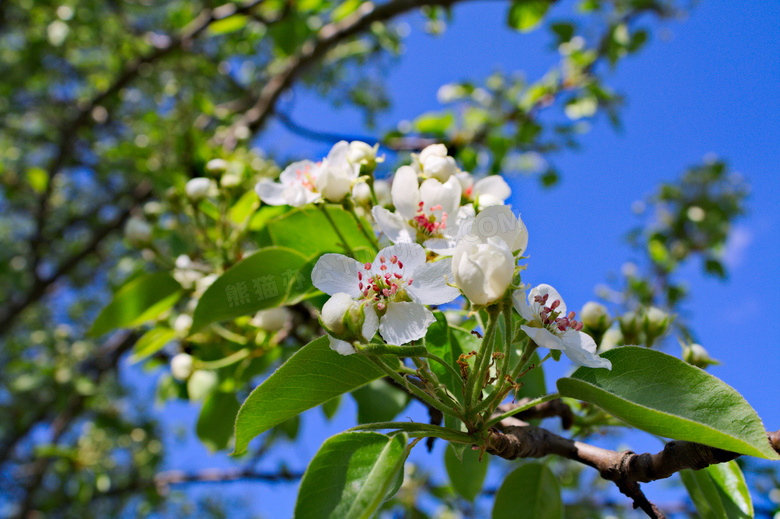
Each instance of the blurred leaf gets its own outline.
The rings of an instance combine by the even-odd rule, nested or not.
[[[196,430],[197,435],[207,448],[212,451],[218,451],[226,448],[233,434],[235,419],[240,406],[234,394],[216,391],[205,400],[197,423]]]
[[[402,434],[391,437],[371,432],[351,432],[337,435],[326,440],[311,462],[301,481],[294,516],[298,519],[353,519],[370,517],[382,502],[398,471],[402,469],[406,447],[406,435]]]
[[[508,25],[513,28],[522,32],[529,32],[538,26],[541,22],[549,7],[551,2],[548,0],[519,0],[514,2],[510,8],[508,15]]]
[[[558,482],[554,474],[544,465],[537,463],[527,463],[518,468],[506,477],[496,495],[492,513],[492,519],[563,519],[563,505]]]
[[[170,328],[160,326],[148,330],[136,343],[133,349],[133,354],[130,360],[134,363],[144,359],[157,352],[161,349],[176,336],[176,332]]]
[[[181,296],[181,286],[167,273],[161,272],[150,274],[145,274],[134,279],[116,292],[111,302],[101,311],[88,332],[89,336],[96,337],[115,329],[134,327],[147,321],[158,317],[161,313],[175,305]]]
[[[358,355],[343,356],[330,349],[328,337],[322,337],[303,347],[265,381],[252,392],[243,404],[236,419],[236,438],[235,455],[244,452],[249,441],[270,428],[306,410],[324,403],[339,395],[353,390],[383,375],[370,361]]]
[[[417,131],[422,133],[439,135],[443,135],[451,128],[454,123],[454,117],[452,113],[448,112],[429,112],[419,116],[414,120],[413,124]]]
[[[734,452],[770,459],[780,459],[769,443],[761,420],[743,397],[732,388],[712,375],[675,357],[642,347],[628,346],[605,352],[601,356],[612,361],[612,370],[580,367],[570,377],[557,380],[558,390],[562,395],[593,403],[631,425],[647,432],[674,439],[692,441]]]
[[[244,28],[248,22],[248,17],[244,15],[234,15],[217,21],[210,24],[208,30],[213,35],[218,35],[231,33]]]
[[[456,492],[466,499],[473,502],[476,497],[480,494],[488,469],[490,457],[479,450],[465,449],[460,459],[450,443],[445,451],[444,462],[451,483]]]

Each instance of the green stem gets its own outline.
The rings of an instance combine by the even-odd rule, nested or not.
[[[331,216],[328,212],[325,204],[317,204],[341,241],[341,245],[344,249],[348,256],[354,258],[355,256],[354,252],[349,245],[347,241],[343,235],[338,227],[333,220]]]
[[[359,229],[367,240],[369,241],[378,253],[380,247],[377,239],[373,232],[369,232],[366,228],[361,221],[359,216],[356,212],[354,203],[349,199],[345,199],[343,204],[344,206],[352,216],[356,223]]]
[[[493,418],[488,421],[485,426],[487,428],[492,426],[504,419],[529,409],[535,406],[548,401],[560,398],[560,393],[552,393],[535,399],[525,404]]]
[[[219,369],[236,363],[249,356],[251,352],[245,348],[219,360],[209,361],[199,361],[196,366],[197,368],[206,369]]]
[[[395,370],[390,367],[380,358],[368,355],[367,358],[394,380],[403,387],[430,406],[435,408],[444,413],[457,418],[460,418],[454,410],[449,408],[441,402],[426,393],[413,384],[409,383],[406,379],[399,375]]]
[[[439,426],[429,424],[412,422],[380,422],[360,425],[347,430],[352,431],[387,430],[389,429],[406,432],[410,437],[435,437],[451,441],[470,444],[475,443],[474,438],[467,433]]]
[[[428,358],[442,365],[445,369],[449,370],[450,374],[457,380],[462,380],[461,375],[454,367],[441,358],[427,351],[422,357]]]
[[[524,352],[521,358],[513,371],[511,375],[512,381],[516,380],[531,357],[538,347],[532,340],[528,339]]]
[[[494,307],[488,308],[489,316],[488,324],[482,342],[480,349],[475,360],[474,369],[468,379],[465,396],[466,410],[471,409],[472,402],[477,400],[479,394],[483,388],[482,383],[484,379],[486,369],[489,366],[494,344],[496,330],[498,322],[497,315],[498,310]]]

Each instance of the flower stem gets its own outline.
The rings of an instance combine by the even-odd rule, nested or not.
[[[428,405],[437,409],[443,413],[459,418],[458,414],[454,410],[449,408],[437,399],[426,393],[413,384],[409,383],[405,378],[401,376],[393,369],[384,362],[381,358],[369,355],[367,358],[394,380]]]
[[[338,227],[333,220],[331,216],[328,212],[325,204],[317,204],[341,241],[341,245],[349,256],[353,258],[355,257],[354,251],[352,250],[347,241],[343,235]]]
[[[559,398],[560,398],[560,393],[553,393],[532,400],[525,404],[526,405],[519,406],[507,412],[490,419],[485,426],[487,428],[492,426],[504,419],[512,416],[542,403]]]
[[[372,246],[378,251],[380,247],[377,239],[373,232],[369,232],[361,221],[359,216],[356,212],[354,203],[349,199],[345,199],[343,203],[344,206],[352,216],[356,223],[359,229]]]
[[[498,307],[494,306],[488,308],[489,319],[481,345],[474,364],[475,369],[472,372],[467,382],[465,397],[466,410],[472,410],[472,404],[478,397],[483,388],[483,382],[485,378],[485,373],[488,368],[492,354],[498,322]]]

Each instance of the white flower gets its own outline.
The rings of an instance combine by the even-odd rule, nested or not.
[[[378,179],[374,181],[374,192],[377,199],[377,204],[383,206],[387,206],[392,203],[391,190],[391,186],[389,182],[385,180],[380,180]]]
[[[352,186],[352,182],[357,179],[359,172],[359,165],[351,163],[348,159],[349,146],[346,141],[340,141],[331,149],[326,159],[324,159],[319,169],[319,174],[315,181],[316,189],[320,192],[325,199],[331,202],[341,202],[346,195],[350,192]]]
[[[173,329],[179,336],[186,337],[193,323],[193,319],[190,315],[186,314],[180,314],[175,318],[173,325]]]
[[[515,258],[505,242],[497,237],[489,237],[485,243],[460,242],[455,249],[452,262],[452,273],[456,284],[472,303],[478,305],[488,305],[501,298],[506,292],[513,278],[515,267]]]
[[[352,197],[355,202],[359,204],[365,205],[369,205],[371,201],[371,193],[370,188],[366,182],[358,182],[353,186],[352,191]]]
[[[433,314],[424,305],[437,305],[449,302],[458,297],[458,290],[445,282],[452,263],[447,259],[427,264],[424,248],[416,244],[399,244],[382,249],[372,263],[361,264],[355,260],[339,254],[326,254],[320,257],[312,273],[312,280],[315,287],[330,295],[345,293],[364,308],[367,323],[371,312],[375,312],[379,317],[377,328],[384,340],[390,344],[401,345],[424,337],[428,326],[434,322]],[[362,331],[363,338],[370,339],[376,331],[369,328]],[[341,345],[332,341],[330,346],[335,349]]]
[[[437,179],[443,183],[460,171],[453,157],[448,156],[446,147],[442,144],[435,144],[425,147],[417,158],[424,177]]]
[[[172,358],[170,362],[170,367],[173,378],[180,380],[186,380],[193,372],[193,357],[186,353],[179,353]]]
[[[377,158],[377,152],[379,147],[379,143],[373,146],[361,141],[353,141],[349,143],[348,160],[353,164],[373,166],[378,162],[382,162],[384,157]]]
[[[485,243],[492,237],[497,238],[506,243],[510,251],[516,255],[521,255],[525,252],[528,242],[528,232],[520,216],[516,217],[508,206],[491,206],[484,209],[475,217],[472,205],[468,205],[460,208],[456,222],[457,235],[453,238],[426,241],[426,247],[441,255],[452,255],[458,245],[465,242],[474,244]]]
[[[207,197],[211,186],[211,180],[204,177],[197,177],[199,178],[194,178],[188,181],[185,187],[186,195],[193,201],[198,201]]]
[[[255,315],[251,322],[252,325],[269,332],[275,332],[283,329],[291,323],[292,315],[290,311],[285,307],[281,306],[258,311]]]
[[[320,170],[320,166],[309,160],[305,160],[291,163],[280,175],[278,184],[268,179],[263,179],[255,185],[255,190],[261,200],[268,205],[287,205],[298,207],[312,203],[320,199],[321,195],[317,190],[315,184]]]
[[[206,163],[205,169],[208,173],[215,174],[222,173],[227,170],[229,165],[227,161],[223,159],[216,158],[211,160]]]
[[[445,184],[435,179],[427,179],[418,188],[417,173],[410,166],[403,166],[396,172],[391,191],[392,201],[396,209],[394,213],[382,207],[377,206],[372,209],[372,213],[379,227],[392,243],[424,243],[433,239],[453,239],[457,232],[457,225],[449,219],[457,214],[461,196],[460,183],[454,178],[450,178]]]
[[[590,367],[611,369],[611,361],[600,357],[596,354],[597,346],[591,337],[580,331],[583,325],[574,320],[574,312],[566,313],[566,306],[558,292],[551,285],[542,284],[529,291],[526,304],[523,290],[518,290],[513,293],[514,307],[528,323],[520,327],[538,346],[550,349],[561,350],[577,365]]]
[[[482,178],[475,182],[471,174],[464,172],[460,172],[456,176],[461,184],[464,198],[477,202],[480,210],[493,205],[503,205],[507,199],[511,196],[511,189],[504,179],[499,175],[492,175]]]
[[[606,307],[602,304],[592,301],[588,301],[583,307],[580,313],[583,324],[592,330],[597,330],[602,331],[607,329],[611,323],[610,315]]]
[[[144,245],[150,242],[152,235],[152,228],[144,219],[136,217],[131,217],[127,222],[124,229],[126,237],[130,243],[136,246]]]

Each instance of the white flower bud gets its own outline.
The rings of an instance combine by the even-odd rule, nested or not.
[[[220,180],[220,186],[224,188],[230,188],[238,186],[241,184],[242,180],[241,176],[235,173],[230,173],[230,172],[223,175]]]
[[[446,146],[443,144],[433,144],[428,146],[422,150],[418,157],[419,162],[422,163],[433,157],[446,157],[448,154]]]
[[[346,195],[350,192],[353,176],[350,171],[345,168],[325,164],[316,181],[317,190],[321,193],[326,200],[337,203],[342,201]]]
[[[599,331],[606,330],[609,326],[611,322],[608,310],[603,304],[591,301],[585,304],[580,312],[581,320],[585,326],[593,330]]]
[[[446,147],[442,144],[434,144],[423,149],[418,158],[424,176],[430,178],[435,178],[442,182],[446,182],[451,176],[456,174],[460,171],[453,157],[448,156]]]
[[[701,368],[705,368],[710,365],[715,364],[720,364],[720,361],[712,358],[704,347],[696,343],[688,345],[682,343],[683,351],[683,360],[688,363]]]
[[[211,186],[211,180],[204,177],[198,177],[188,181],[185,188],[186,195],[193,201],[199,201],[207,197]]]
[[[352,197],[355,202],[359,204],[364,205],[370,204],[371,200],[371,195],[370,188],[366,182],[358,182],[353,186],[352,191]]]
[[[464,294],[474,305],[489,305],[504,296],[513,278],[515,269],[515,259],[506,243],[499,238],[493,236],[488,238],[486,243],[477,243],[461,242],[455,249],[452,264],[452,272],[455,282]]]
[[[670,323],[670,315],[666,312],[652,305],[646,312],[644,324],[644,332],[651,338],[655,338],[665,333]]]
[[[288,326],[291,321],[292,315],[290,311],[285,307],[276,307],[257,312],[251,322],[251,324],[268,332],[275,332],[283,329]]]
[[[391,185],[388,181],[382,180],[374,180],[374,192],[377,199],[377,203],[381,206],[388,206],[392,204]]]
[[[186,314],[181,314],[174,319],[173,327],[174,331],[180,336],[186,337],[193,323],[193,319],[190,315]]]
[[[129,242],[135,246],[139,246],[147,244],[150,242],[152,235],[152,227],[143,219],[136,217],[131,217],[127,222],[125,226],[125,235]]]
[[[322,309],[321,316],[322,322],[329,332],[337,336],[344,334],[346,331],[346,327],[344,323],[345,316],[350,310],[355,303],[350,295],[345,293],[336,293],[325,303]]]
[[[228,168],[229,164],[226,160],[217,158],[218,159],[213,159],[208,162],[205,167],[206,172],[213,174],[217,174],[225,172]]]
[[[170,367],[173,378],[184,381],[193,373],[193,357],[186,353],[179,353],[172,358],[170,362]]]
[[[617,347],[623,343],[624,339],[623,335],[619,328],[610,328],[605,332],[599,347],[600,352],[608,351]]]
[[[370,166],[374,166],[377,161],[378,144],[373,146],[361,141],[353,141],[350,142],[347,156],[349,161],[353,164],[360,164]]]

